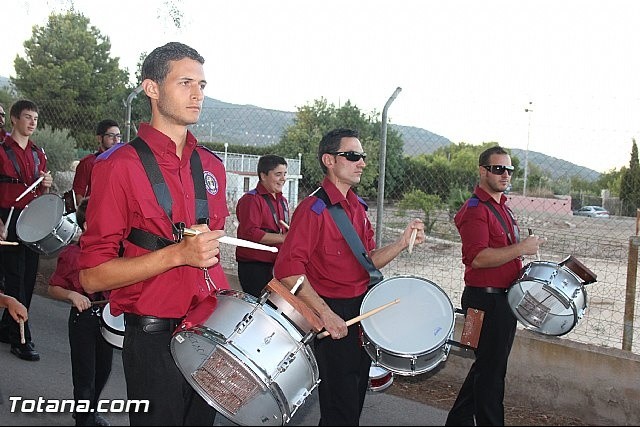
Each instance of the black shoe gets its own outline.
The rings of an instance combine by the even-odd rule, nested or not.
[[[13,344],[11,347],[11,353],[12,353],[21,359],[31,361],[37,361],[41,359],[39,353],[34,350],[34,346],[32,342],[29,342],[25,344]]]
[[[111,425],[109,421],[100,415],[98,414],[94,414],[94,422],[96,426],[109,426]]]

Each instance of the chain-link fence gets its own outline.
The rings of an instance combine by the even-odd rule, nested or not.
[[[555,294],[572,314],[561,321],[578,324],[561,338],[640,352],[640,329],[634,327],[640,320],[635,308],[638,303],[635,270],[637,266],[637,226],[635,218],[620,215],[620,200],[606,191],[571,190],[574,181],[594,182],[599,176],[594,171],[576,166],[567,161],[512,149],[512,157],[520,172],[514,175],[512,189],[508,194],[510,205],[517,216],[522,230],[526,233],[528,229],[548,239],[538,257],[527,257],[524,262],[539,266],[538,271],[543,277],[522,277],[522,281],[538,280],[549,284]],[[423,189],[427,194],[438,193],[443,202],[428,213],[420,209],[403,207],[399,197],[385,199],[383,206],[382,224],[377,224],[378,199],[369,198],[369,215],[384,245],[397,238],[412,217],[428,220],[428,241],[409,254],[405,251],[382,271],[386,277],[417,276],[425,280],[425,286],[438,286],[446,292],[455,307],[459,307],[461,293],[464,287],[460,239],[452,220],[455,209],[470,193],[477,180],[477,166],[456,171],[454,175],[428,156],[452,143],[445,138],[422,129],[391,124],[388,130],[400,136],[405,157],[401,160],[400,189]],[[202,143],[211,144],[220,156],[241,155],[233,150],[246,149],[256,155],[267,152],[280,141],[286,129],[295,124],[296,113],[268,110],[247,106],[234,106],[207,99],[199,122],[191,128]],[[597,276],[597,281],[584,286],[584,294],[569,283],[555,282],[560,262],[571,255]],[[585,205],[603,206],[612,213],[607,219],[573,215],[573,211]],[[304,165],[318,164],[314,153],[301,153],[288,158],[296,160],[296,172],[289,175],[290,180],[299,178]],[[60,194],[70,188],[74,173],[61,167],[55,176],[57,190]],[[225,246],[222,254],[224,266],[229,270],[235,271],[234,247]],[[227,224],[227,234],[235,236],[235,208],[232,199],[229,204],[232,212]],[[448,204],[445,192],[458,191],[458,204]],[[47,145],[45,130],[33,136],[37,143]],[[55,123],[55,111],[44,111],[48,123]],[[370,152],[368,168],[378,168],[375,156]],[[300,188],[296,195],[303,198],[313,188]],[[527,179],[522,174],[526,155],[529,166]],[[121,122],[124,135],[127,119],[123,108]],[[131,137],[136,135],[136,121],[131,124]],[[75,151],[76,160],[88,151]],[[449,183],[456,179],[459,187],[453,189]],[[53,156],[56,148],[48,147],[48,155]],[[425,159],[423,163],[415,162],[417,158]],[[477,155],[470,162],[477,162]]]

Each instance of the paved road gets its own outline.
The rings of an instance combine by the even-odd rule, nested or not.
[[[34,294],[30,312],[30,320],[37,350],[41,353],[41,360],[37,362],[23,361],[11,354],[9,345],[0,343],[0,390],[4,402],[0,406],[0,425],[13,425],[17,426],[38,425],[56,426],[73,425],[73,420],[70,413],[40,413],[29,408],[35,406],[29,400],[36,402],[41,397],[46,400],[53,399],[72,399],[71,372],[67,331],[68,304]],[[361,421],[361,425],[443,425],[446,417],[446,411],[381,392],[368,392]],[[101,399],[126,399],[125,384],[120,351],[115,351],[114,357],[113,371]],[[318,424],[319,416],[317,397],[317,391],[313,392],[288,425],[295,426],[310,426]],[[109,413],[104,416],[115,426],[129,426],[127,414]],[[219,414],[214,425],[232,426],[237,425]],[[12,398],[21,397],[16,406],[18,410],[11,412]],[[28,412],[20,412],[23,405]]]

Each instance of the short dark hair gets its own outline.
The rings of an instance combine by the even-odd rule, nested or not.
[[[142,81],[149,79],[161,84],[165,79],[169,72],[170,65],[169,61],[178,61],[187,58],[197,61],[204,65],[205,59],[194,49],[184,44],[177,42],[170,42],[162,46],[155,48],[145,59],[142,65],[141,74]]]
[[[279,165],[283,165],[287,166],[286,160],[282,157],[277,155],[270,154],[264,155],[259,158],[257,168],[258,178],[260,178],[260,174],[263,173],[268,176],[268,172],[274,169]]]
[[[493,154],[497,154],[504,155],[504,154],[509,155],[509,153],[503,148],[499,146],[494,146],[485,150],[480,154],[479,159],[479,166],[488,165],[489,160],[490,158]]]
[[[119,127],[119,124],[115,121],[111,119],[106,119],[99,122],[96,129],[96,135],[104,135],[109,128],[114,127]]]
[[[76,209],[76,221],[82,230],[85,228],[83,226],[86,221],[86,212],[89,200],[89,198],[84,198],[80,203]]]
[[[325,175],[327,173],[327,169],[322,160],[323,155],[327,153],[332,153],[338,151],[341,143],[342,138],[351,137],[359,138],[359,133],[357,130],[346,128],[336,128],[326,133],[321,140],[318,149],[318,159],[322,170]]]
[[[21,113],[26,110],[31,111],[38,113],[38,108],[36,104],[32,101],[26,99],[22,99],[15,102],[12,106],[10,110],[10,116],[17,118],[20,118]]]

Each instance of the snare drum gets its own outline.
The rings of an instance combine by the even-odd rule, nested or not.
[[[524,266],[518,279],[508,291],[508,301],[514,315],[526,329],[546,335],[559,336],[570,332],[583,316],[587,307],[587,294],[580,277],[571,269],[563,265],[546,261],[534,261]]]
[[[54,194],[44,194],[31,201],[22,211],[17,219],[16,228],[17,237],[27,246],[41,254],[50,255],[72,242],[74,238],[80,234],[80,229],[75,221],[75,217],[65,216],[65,203],[62,198]]]
[[[422,278],[410,276],[399,276],[382,281],[370,289],[362,302],[360,312],[362,314],[399,298],[399,302],[361,321],[365,349],[376,365],[381,366],[396,374],[407,376],[412,376],[432,370],[448,357],[454,326],[454,309],[450,300],[446,293],[434,283]]]
[[[368,389],[372,391],[383,391],[393,384],[393,373],[381,367],[377,366],[371,366],[369,373],[369,384]]]
[[[124,321],[124,312],[118,316],[112,316],[110,309],[110,305],[108,302],[103,309],[101,315],[101,334],[106,341],[113,346],[119,349],[123,348],[125,326]]]
[[[203,301],[188,315],[173,336],[170,346],[173,358],[185,378],[205,401],[235,423],[243,425],[285,425],[320,382],[316,358],[307,342],[316,336],[314,331],[304,338],[300,331],[284,316],[268,304],[260,304],[256,298],[243,292],[221,289],[217,294]]]

